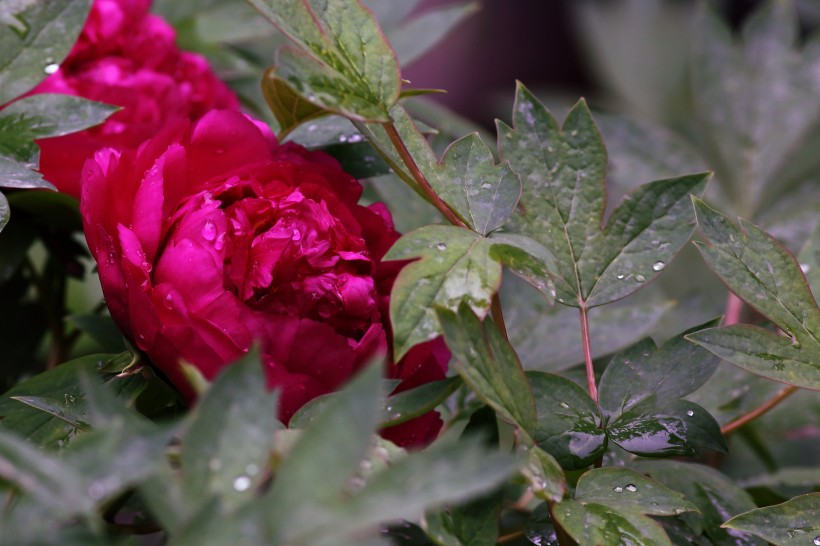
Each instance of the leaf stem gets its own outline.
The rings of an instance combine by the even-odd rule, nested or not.
[[[387,122],[383,126],[392,143],[402,160],[410,171],[414,179],[426,197],[442,214],[451,224],[460,227],[467,228],[466,224],[458,218],[446,203],[444,203],[429,183],[424,175],[421,171],[404,143],[393,122]]]
[[[726,435],[741,427],[772,409],[792,394],[798,390],[798,387],[791,385],[780,391],[773,397],[757,408],[721,427],[721,432]]]
[[[580,314],[582,343],[584,355],[588,387],[589,392],[591,397],[596,404],[598,403],[598,395],[593,365],[593,363],[589,327],[587,314],[588,310],[580,301],[581,305],[579,308]]]
[[[723,325],[726,326],[739,323],[741,320],[741,316],[744,304],[743,300],[742,300],[732,292],[729,292],[727,298],[723,322]]]

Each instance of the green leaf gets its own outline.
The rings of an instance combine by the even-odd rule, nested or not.
[[[708,412],[696,404],[683,400],[662,400],[654,395],[619,415],[605,427],[608,438],[625,450],[638,455],[647,456],[697,455],[701,447],[720,452],[727,452],[727,447],[718,424]]]
[[[732,325],[724,328],[708,329],[688,335],[687,339],[699,344],[721,357],[751,372],[778,381],[820,391],[820,311],[797,261],[775,239],[759,228],[741,220],[741,230],[734,226],[727,218],[698,199],[693,199],[699,226],[712,245],[697,245],[706,262],[735,294],[767,317],[786,333],[788,337],[751,325]]]
[[[649,337],[614,355],[602,376],[599,385],[599,402],[603,415],[607,420],[611,420],[653,396],[660,401],[675,400],[693,392],[703,385],[712,375],[721,360],[707,351],[686,341],[685,333],[668,341],[659,348]],[[718,322],[711,321],[703,326],[710,326]]]
[[[522,473],[529,481],[531,490],[536,497],[549,502],[559,502],[563,497],[566,490],[566,477],[560,465],[552,455],[535,445],[525,450],[528,454],[526,462],[522,469]]]
[[[724,527],[735,529],[756,535],[777,546],[804,546],[814,543],[820,543],[820,521],[817,516],[820,512],[820,493],[813,493],[796,497],[784,503],[754,510],[738,515],[725,523]]]
[[[623,544],[635,544],[643,546],[671,546],[669,539],[659,524],[638,512],[624,508],[619,505],[606,505],[590,502],[581,502],[573,500],[566,500],[555,507],[554,512],[556,520],[574,540],[580,544],[589,545],[615,546]]]
[[[463,505],[449,507],[446,511],[442,510],[431,514],[427,514],[424,520],[426,530],[428,535],[435,538],[437,544],[445,546],[495,546],[499,535],[499,518],[502,507],[503,495],[498,491],[487,496],[473,500]]]
[[[296,127],[307,121],[328,115],[330,112],[306,100],[291,87],[288,82],[277,75],[275,66],[266,70],[262,79],[262,94],[267,104],[280,126],[279,138],[281,139]]]
[[[109,315],[86,314],[84,315],[74,315],[67,317],[67,321],[71,323],[90,337],[102,347],[106,352],[115,353],[125,350],[123,336]]]
[[[399,274],[392,291],[390,305],[391,322],[394,330],[394,350],[397,361],[416,344],[432,339],[440,334],[441,330],[435,315],[435,305],[455,311],[461,302],[467,302],[473,310],[483,316],[489,310],[491,298],[501,283],[502,265],[490,258],[490,241],[469,230],[451,226],[432,225],[423,227],[404,236],[395,243],[385,256],[385,260],[421,259],[404,267]]]
[[[721,528],[721,524],[729,517],[755,508],[755,504],[747,493],[718,471],[702,465],[669,460],[639,460],[636,465],[636,469],[669,487],[684,494],[687,500],[697,506],[700,514],[687,513],[680,516],[697,534],[704,532],[717,544],[730,544],[759,545],[763,543],[747,534],[737,531],[729,531]]]
[[[703,128],[704,147],[712,154],[721,181],[728,186],[726,195],[737,200],[735,210],[751,218],[790,182],[780,175],[800,145],[815,128],[820,109],[820,80],[815,76],[820,68],[820,53],[816,39],[808,40],[805,49],[799,50],[798,21],[792,1],[765,1],[745,22],[740,41],[735,39],[727,26],[706,3],[695,21],[691,67],[695,113]]]
[[[393,426],[422,415],[432,410],[447,399],[463,383],[460,377],[452,377],[443,380],[431,382],[393,395],[386,399],[383,419],[379,426]]]
[[[556,281],[559,302],[572,306],[592,307],[612,302],[637,290],[664,268],[688,239],[692,230],[692,215],[686,204],[689,193],[702,193],[709,175],[700,174],[649,183],[630,193],[612,214],[606,226],[601,228],[606,204],[605,179],[607,160],[603,142],[586,105],[582,100],[572,109],[561,128],[547,110],[524,86],[519,84],[513,114],[513,128],[499,122],[498,127],[501,154],[521,177],[523,190],[519,207],[509,226],[511,230],[530,236],[547,248],[555,258],[558,274]]]
[[[599,427],[599,412],[594,402],[584,390],[574,382],[556,375],[531,371],[526,374],[536,401],[537,421],[534,436],[536,444],[555,458],[563,468],[571,470],[587,467],[602,456],[606,448],[606,436],[603,429]]]
[[[367,449],[370,438],[378,423],[379,383],[382,368],[378,363],[368,367],[330,402],[323,413],[316,418],[298,440],[278,470],[276,480],[265,496],[267,506],[271,507],[268,516],[268,530],[276,543],[285,542],[288,537],[314,525],[315,512],[323,512],[320,506],[339,498],[345,490],[349,479],[358,466]]]
[[[394,53],[385,39],[372,13],[358,1],[334,0],[247,0],[264,16],[292,40],[297,48],[287,46],[280,49],[277,56],[277,71],[290,86],[314,105],[362,121],[385,122],[390,120],[388,111],[398,98],[400,90],[399,68]]]
[[[265,478],[264,470],[274,445],[275,432],[284,427],[276,420],[278,399],[277,394],[268,392],[265,387],[265,380],[258,354],[253,353],[229,367],[220,375],[194,409],[191,422],[182,440],[180,456],[181,468],[184,478],[183,485],[188,505],[201,502],[213,496],[220,497],[224,506],[232,507],[246,500]]]
[[[91,0],[56,0],[48,2],[4,2],[0,9],[0,104],[4,104],[30,90],[53,70],[53,65],[60,62],[68,53],[78,37],[91,5]]]
[[[814,292],[820,291],[820,223],[819,221],[806,241],[798,256],[800,267],[807,279],[810,289]]]
[[[578,481],[575,494],[575,501],[592,502],[632,509],[644,514],[659,516],[677,515],[689,511],[698,512],[697,507],[685,499],[683,494],[673,490],[631,469],[611,467],[607,468],[597,468],[584,473]]]
[[[446,150],[437,168],[440,172],[436,178],[448,181],[436,189],[440,197],[451,206],[468,225],[481,235],[486,235],[501,226],[513,212],[521,193],[521,183],[517,175],[511,171],[507,163],[496,165],[490,150],[482,141],[478,133],[472,133],[452,143]]]
[[[76,429],[82,431],[86,431],[91,428],[85,421],[85,404],[77,404],[76,400],[67,398],[63,401],[57,399],[31,396],[13,396],[11,399],[48,414],[70,425]]]
[[[438,319],[441,324],[447,344],[455,356],[454,368],[478,396],[498,413],[501,418],[521,428],[523,433],[533,437],[537,421],[536,404],[529,382],[511,346],[489,322],[482,323],[466,303],[461,303],[457,313],[443,308],[437,308]]]

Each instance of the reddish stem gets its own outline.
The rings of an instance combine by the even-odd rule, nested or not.
[[[724,316],[723,325],[726,326],[741,322],[741,317],[744,305],[744,302],[737,296],[733,293],[729,292],[727,298]]]
[[[741,427],[772,409],[796,391],[799,389],[797,387],[790,385],[779,392],[773,397],[757,408],[746,414],[725,425],[721,428],[721,432],[726,435]]]
[[[582,342],[584,355],[587,379],[589,393],[594,402],[598,404],[598,395],[594,371],[592,354],[587,311],[586,307],[583,306],[583,302],[578,302],[582,304],[579,309],[580,313]]]

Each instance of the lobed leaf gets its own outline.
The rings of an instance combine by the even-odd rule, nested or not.
[[[820,312],[803,273],[796,259],[773,238],[761,229],[742,220],[740,229],[734,226],[729,219],[695,198],[694,203],[699,227],[712,245],[697,245],[707,263],[735,294],[767,317],[786,333],[788,338],[750,325],[735,325],[716,329],[712,328],[689,334],[687,338],[748,371],[778,381],[806,388],[820,389]]]

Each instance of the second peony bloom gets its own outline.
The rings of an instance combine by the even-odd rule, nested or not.
[[[380,262],[383,255],[398,237],[387,209],[378,203],[367,207],[358,204],[363,188],[328,155],[293,144],[280,145],[265,126],[233,111],[212,111],[197,122],[177,121],[135,150],[100,149],[84,166],[81,208],[89,247],[98,264],[103,289],[113,320],[189,399],[194,395],[179,365],[181,359],[197,366],[208,379],[260,341],[269,385],[281,388],[280,418],[287,422],[296,410],[312,398],[335,390],[372,357],[386,352],[388,334],[387,309],[390,289],[401,264]],[[444,377],[450,353],[440,340],[419,346],[388,371],[389,376],[402,379],[401,390]],[[385,435],[403,446],[419,446],[433,440],[442,422],[432,413],[386,431]]]

